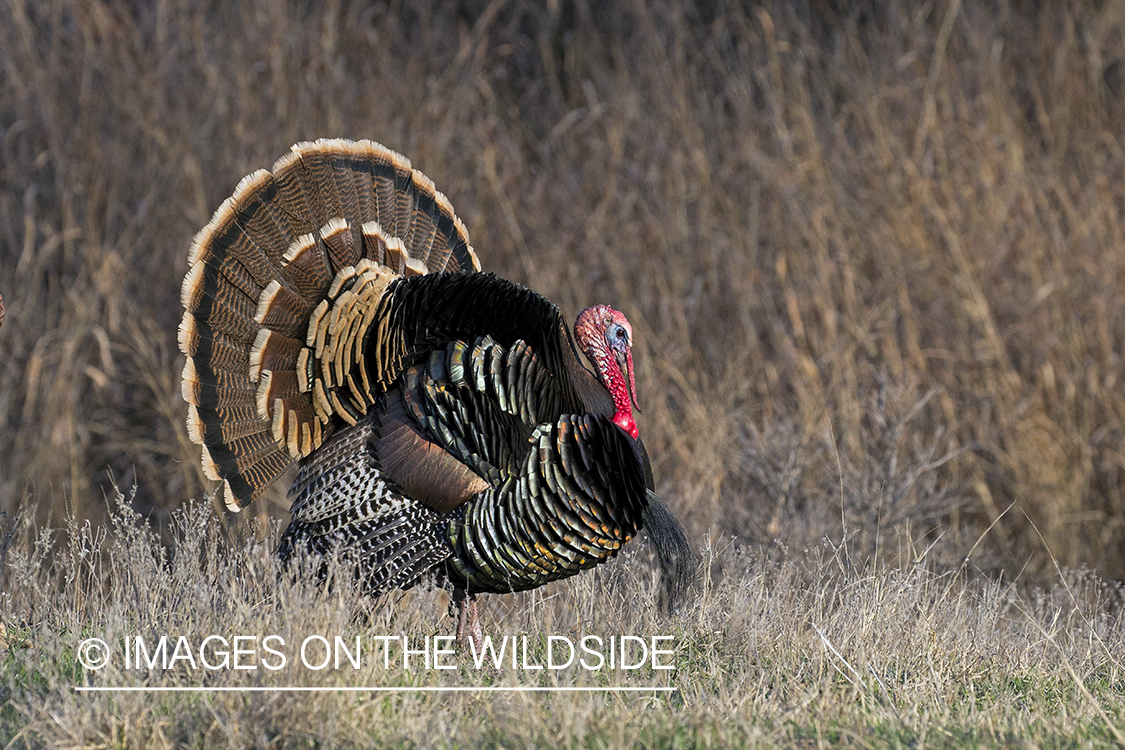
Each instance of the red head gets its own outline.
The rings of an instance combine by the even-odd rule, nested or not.
[[[631,350],[633,335],[631,325],[622,313],[603,304],[586,309],[579,315],[575,325],[575,333],[579,347],[593,365],[599,379],[612,396],[616,411],[613,421],[633,438],[637,438],[639,433],[632,414],[632,407],[636,407],[636,393]]]

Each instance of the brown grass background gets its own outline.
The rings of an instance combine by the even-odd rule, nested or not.
[[[704,537],[804,549],[828,537],[857,556],[903,561],[933,544],[929,558],[958,563],[972,548],[975,565],[1032,577],[1057,561],[1125,578],[1125,384],[1122,373],[1125,178],[1125,5],[1072,2],[634,2],[432,0],[428,2],[7,1],[0,6],[0,290],[8,313],[0,332],[0,510],[105,519],[108,476],[137,487],[135,506],[155,523],[206,488],[183,423],[175,332],[189,240],[245,173],[268,166],[294,142],[318,137],[372,138],[405,154],[446,193],[467,224],[485,269],[532,286],[571,314],[602,301],[626,311],[636,331],[640,422],[661,490],[696,541]],[[284,486],[258,512],[284,514]]]

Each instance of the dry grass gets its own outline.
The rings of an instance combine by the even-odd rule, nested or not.
[[[86,517],[103,519],[106,470],[138,488],[139,509],[156,520],[202,489],[195,452],[184,435],[173,334],[187,242],[242,175],[268,164],[296,140],[324,136],[373,137],[407,154],[454,200],[488,269],[540,289],[570,312],[604,300],[627,310],[638,329],[643,427],[662,486],[693,531],[802,547],[855,530],[868,553],[892,548],[899,534],[942,539],[941,553],[953,561],[1011,504],[978,558],[990,569],[1050,571],[1042,543],[1065,564],[1125,577],[1125,413],[1119,353],[1124,331],[1122,239],[1125,10],[1081,2],[1045,8],[890,2],[840,15],[820,6],[741,9],[724,3],[592,6],[582,3],[324,4],[60,3],[9,2],[0,17],[0,288],[9,310],[0,338],[0,501],[8,511],[33,498],[44,513],[68,501]],[[283,487],[264,512],[284,513]]]
[[[376,139],[408,155],[453,201],[486,268],[542,291],[570,313],[602,301],[626,310],[637,332],[641,427],[663,493],[695,539],[766,551],[767,560],[732,551],[713,566],[725,610],[699,609],[684,631],[696,645],[682,703],[645,714],[583,698],[573,719],[551,715],[552,701],[378,701],[209,699],[166,703],[171,734],[185,705],[216,722],[211,744],[267,744],[267,735],[219,736],[261,708],[281,722],[301,707],[342,706],[340,745],[371,738],[432,743],[438,723],[471,712],[479,741],[500,741],[514,715],[530,712],[512,744],[581,743],[583,720],[610,746],[639,727],[689,742],[724,739],[723,711],[737,709],[748,744],[849,737],[867,720],[923,742],[945,742],[924,727],[951,724],[987,743],[1038,726],[1060,738],[1072,722],[1109,730],[1077,687],[1120,697],[1119,667],[1096,642],[1079,654],[1085,619],[1052,621],[1054,605],[1082,615],[1120,640],[1118,593],[1077,606],[1029,592],[1060,580],[1054,568],[1093,570],[1082,591],[1125,575],[1125,385],[1122,376],[1125,264],[1125,6],[1090,2],[723,3],[436,0],[420,3],[9,0],[0,7],[0,289],[7,311],[0,339],[0,509],[60,527],[69,516],[109,525],[108,476],[137,487],[133,505],[171,545],[174,509],[206,489],[185,432],[174,333],[188,241],[244,173],[269,165],[295,141],[323,136]],[[0,619],[51,655],[74,646],[42,635],[82,629],[87,610],[51,588],[66,579],[29,567],[42,591],[3,602]],[[94,706],[107,738],[134,726],[144,700],[95,701],[33,690],[14,702],[38,737],[55,737],[46,717]],[[222,607],[249,627],[299,616],[289,608],[238,611],[239,596],[262,602],[275,590],[238,572],[250,553],[233,550]],[[559,588],[550,607],[585,606],[631,574],[618,571]],[[891,630],[855,631],[887,611],[895,624],[931,622],[937,642]],[[396,734],[371,717],[435,707],[439,710]],[[122,608],[91,620],[116,633],[143,623]],[[539,599],[490,604],[494,616],[529,618]],[[814,623],[860,676],[827,658]],[[257,512],[284,517],[283,486]],[[874,691],[865,665],[895,665]],[[176,625],[165,607],[152,622]],[[743,656],[730,670],[719,653]]]
[[[702,550],[710,573],[693,607],[670,620],[655,616],[656,581],[633,554],[541,593],[486,598],[483,615],[490,637],[528,636],[532,663],[543,664],[545,636],[672,635],[674,671],[476,669],[468,655],[445,657],[454,670],[425,669],[416,658],[405,672],[396,649],[388,671],[374,636],[406,634],[414,644],[453,628],[442,592],[411,592],[371,608],[347,586],[319,587],[307,576],[283,574],[266,541],[229,543],[210,507],[194,505],[174,514],[170,532],[176,554],[170,555],[119,495],[112,543],[103,545],[102,530],[74,521],[60,537],[61,553],[26,524],[16,527],[4,574],[5,643],[0,670],[0,734],[19,747],[599,747],[787,747],[808,745],[1109,747],[1122,742],[1125,638],[1125,592],[1088,574],[1068,575],[1053,589],[1021,594],[1013,584],[936,574],[926,561],[900,568],[854,565],[844,553],[821,547],[809,556],[768,556],[736,548]],[[122,640],[139,636],[151,645],[163,634],[198,646],[209,635],[281,635],[289,663],[280,671],[190,668],[183,659],[171,670],[125,667]],[[314,693],[78,693],[74,686],[256,687],[273,686],[676,686],[676,694]],[[363,663],[316,671],[298,663],[298,644],[308,635],[362,639]],[[115,649],[108,668],[85,672],[75,659],[80,641],[100,637]],[[259,648],[251,663],[274,659]]]

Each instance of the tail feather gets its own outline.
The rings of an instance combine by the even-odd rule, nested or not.
[[[243,200],[237,213],[238,223],[244,237],[249,238],[275,269],[290,245],[300,235],[291,224],[288,216],[281,211],[274,197],[278,189],[273,176],[268,172],[260,171],[257,178],[247,186]]]
[[[327,252],[327,256],[333,270],[338,272],[342,268],[355,265],[362,256],[362,244],[355,241],[351,228],[347,220],[341,217],[337,217],[327,222],[319,231],[320,238]]]
[[[357,158],[353,160],[355,169],[338,170],[338,179],[345,179],[350,181],[351,187],[352,202],[345,206],[346,216],[350,224],[356,244],[362,244],[362,238],[361,227],[365,221],[378,221],[378,206],[371,171],[367,167],[371,162]]]
[[[355,423],[374,396],[363,365],[363,333],[373,321],[379,298],[394,276],[480,268],[465,228],[444,196],[406,158],[368,141],[325,140],[297,144],[268,170],[259,170],[244,178],[193,241],[180,300],[186,311],[179,333],[180,348],[187,356],[182,394],[189,403],[189,436],[202,446],[207,475],[224,480],[228,506],[237,509],[252,501],[296,460],[318,447],[341,419]]]
[[[245,360],[239,360],[238,365],[249,365],[250,381],[257,382],[263,371],[273,371],[292,370],[297,366],[298,357],[303,346],[303,335],[301,340],[283,335],[264,327],[259,333]]]
[[[207,263],[200,263],[193,267],[185,277],[181,292],[181,302],[186,311],[192,314],[198,319],[206,317],[209,329],[216,327],[211,320],[212,309],[217,308],[214,315],[228,315],[247,326],[253,327],[254,319],[261,290],[252,283],[245,288],[232,279],[222,277],[221,271],[211,274]]]
[[[365,257],[374,263],[383,264],[386,257],[386,242],[384,233],[380,224],[376,221],[370,221],[362,225],[361,230],[364,248]]]
[[[406,158],[399,155],[395,155],[371,170],[372,189],[375,197],[376,212],[371,218],[378,222],[393,235],[397,229],[396,222],[397,200],[396,184],[399,173],[407,173],[410,169],[410,163]]]
[[[275,198],[296,235],[312,233],[334,214],[329,213],[329,207],[323,203],[320,187],[309,174],[310,168],[309,163],[315,159],[315,151],[303,143],[295,146],[275,163],[271,171],[278,189]],[[339,207],[337,200],[336,212]]]
[[[224,482],[224,501],[228,509],[236,512],[246,505],[239,500],[272,482],[292,466],[293,459],[286,451],[277,449],[275,444],[273,449],[263,450],[257,454],[240,458],[233,463],[227,462],[218,464],[218,471]]]
[[[409,249],[410,256],[428,266],[429,258],[436,234],[436,223],[434,218],[438,209],[433,197],[437,191],[432,182],[428,178],[418,182],[416,187],[414,204],[410,209],[410,230],[408,236],[402,239]]]
[[[194,442],[201,443],[205,440],[226,443],[236,439],[249,436],[263,431],[262,422],[255,411],[247,410],[241,419],[229,418],[221,422],[217,422],[207,425],[200,418],[197,407],[189,405],[188,420],[188,427],[189,435]]]
[[[192,361],[205,349],[212,370],[248,370],[249,356],[244,343],[222,332],[198,325],[196,318],[188,311],[182,319],[178,334],[179,349]]]
[[[211,410],[229,407],[238,407],[253,406],[258,388],[246,380],[245,382],[234,374],[223,371],[205,370],[198,370],[190,358],[186,361],[182,376],[182,396],[187,403],[202,409]]]
[[[284,271],[289,274],[294,287],[310,302],[322,299],[332,280],[332,272],[325,253],[320,246],[320,239],[312,234],[305,234],[293,241],[283,257]]]
[[[302,297],[283,286],[279,280],[275,279],[261,292],[253,319],[264,328],[290,338],[302,338],[307,330],[307,322],[314,305]]]
[[[358,227],[360,223],[355,220],[360,216],[361,198],[364,187],[357,179],[354,171],[340,168],[340,161],[337,157],[330,166],[330,178],[339,201],[339,211],[329,218],[339,217],[345,220],[349,225],[348,234],[349,244],[357,248],[357,260],[359,256],[358,250],[360,246],[358,233],[354,228]]]
[[[193,405],[189,405],[189,416],[188,425],[189,435],[195,443],[202,446],[211,445],[221,446],[230,439],[254,433],[263,429],[263,423],[253,402],[244,405],[223,409],[222,419],[216,419],[213,412],[202,410]],[[251,429],[245,425],[255,424],[258,429]]]
[[[400,238],[404,245],[408,248],[411,244],[413,229],[413,209],[417,202],[417,186],[415,181],[406,181],[398,179],[396,174],[396,195],[395,218],[390,230],[393,236]]]
[[[189,263],[206,262],[217,270],[222,267],[228,267],[230,272],[236,274],[243,270],[261,290],[278,275],[279,261],[285,250],[284,246],[278,247],[261,238],[249,234],[248,225],[256,224],[251,219],[264,210],[264,204],[274,198],[274,180],[268,172],[260,170],[242,180],[231,197],[220,206],[210,222],[196,237],[189,255]]]
[[[273,420],[272,413],[276,400],[296,399],[302,396],[311,403],[311,399],[307,393],[302,393],[299,388],[297,375],[294,370],[278,370],[276,371],[266,371],[260,379],[256,389],[256,400],[259,416],[265,419]]]

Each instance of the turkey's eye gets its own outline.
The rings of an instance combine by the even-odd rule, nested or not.
[[[619,339],[626,339],[626,333],[624,329],[619,327],[616,331],[616,337]]]

